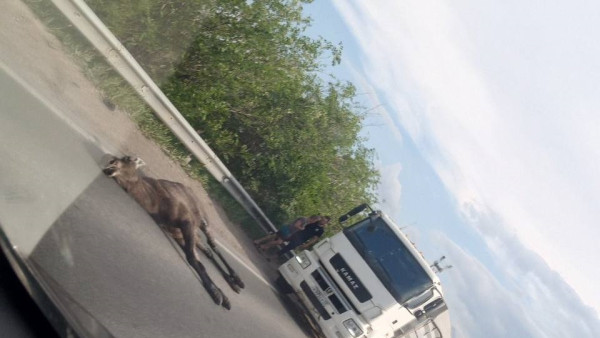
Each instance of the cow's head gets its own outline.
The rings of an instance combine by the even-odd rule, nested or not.
[[[107,166],[103,169],[103,173],[110,177],[115,177],[120,176],[124,178],[128,178],[133,177],[137,175],[137,169],[146,164],[143,160],[137,157],[133,158],[129,156],[125,156],[121,158],[114,157],[110,160]]]

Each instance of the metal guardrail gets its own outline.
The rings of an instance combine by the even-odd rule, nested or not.
[[[266,231],[276,230],[274,225],[206,143],[196,132],[133,57],[83,0],[51,0],[54,4],[81,33],[107,60],[136,91],[152,109],[163,122],[186,147],[227,190]]]

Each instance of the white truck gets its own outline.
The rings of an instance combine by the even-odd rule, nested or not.
[[[315,244],[312,249],[300,252],[279,267],[280,276],[276,283],[287,292],[294,292],[327,338],[360,337],[438,337],[451,338],[450,316],[443,296],[440,280],[414,245],[393,221],[384,214],[363,204],[340,217],[340,223],[367,209],[371,210],[367,217],[338,233]]]

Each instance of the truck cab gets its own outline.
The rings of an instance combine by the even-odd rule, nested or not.
[[[371,212],[368,216],[331,237],[320,241],[312,249],[300,252],[279,267],[280,274],[305,306],[326,337],[336,338],[349,337],[450,337],[450,321],[447,307],[444,299],[440,280],[414,245],[391,219],[381,212]]]

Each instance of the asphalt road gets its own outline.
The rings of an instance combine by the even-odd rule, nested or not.
[[[246,287],[239,295],[232,291],[211,265],[205,264],[214,280],[230,299],[232,303],[232,310],[228,311],[214,304],[179,252],[145,213],[110,180],[99,175],[53,225],[35,248],[30,258],[40,266],[75,300],[117,337],[295,337],[304,335],[282,305],[273,290],[230,256],[226,255],[245,282]]]
[[[19,70],[0,63],[0,225],[21,255],[56,292],[94,318],[116,337],[302,337],[306,335],[273,288],[262,276],[227,250],[222,251],[247,285],[239,295],[232,291],[207,259],[202,260],[214,281],[231,300],[232,310],[228,311],[214,304],[181,253],[141,208],[110,179],[101,174],[99,163],[104,153],[102,139],[85,137],[86,131],[55,109],[52,102],[62,102],[60,97],[46,97],[37,91],[35,81],[22,81]]]

